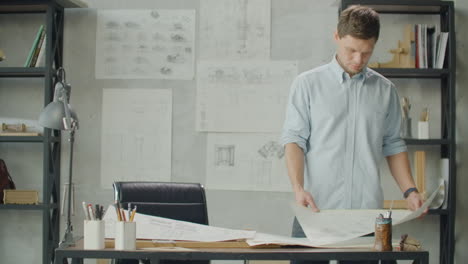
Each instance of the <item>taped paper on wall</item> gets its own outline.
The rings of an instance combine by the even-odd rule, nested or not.
[[[166,10],[160,9],[148,10],[98,10],[96,37],[96,79],[176,79],[191,80],[194,76],[195,10]]]
[[[197,81],[197,130],[212,132],[269,132],[276,133],[282,129],[290,85],[297,74],[297,62],[288,61],[204,61],[198,64]]]
[[[207,157],[206,166],[207,170],[206,183],[206,188],[211,189],[253,191],[272,191],[291,192],[290,184],[286,169],[284,158],[284,148],[278,143],[279,135],[272,133],[208,133],[207,142]]]
[[[105,88],[103,92],[101,140],[101,184],[103,189],[111,189],[113,181],[170,181],[171,176],[172,130],[172,91],[168,89],[119,89]]]
[[[271,11],[271,4],[270,0],[255,0],[243,1],[221,0],[201,0],[200,5],[200,59],[207,59],[225,58],[266,59],[270,59]]]

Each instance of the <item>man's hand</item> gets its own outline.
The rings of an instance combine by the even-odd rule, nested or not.
[[[297,203],[301,205],[306,207],[310,207],[314,212],[318,212],[320,211],[316,205],[312,196],[310,193],[304,190],[299,190],[295,192],[295,198]]]
[[[424,201],[423,200],[421,194],[417,192],[411,192],[407,198],[406,199],[408,208],[413,211],[417,210],[418,209],[422,206]],[[426,208],[422,215],[419,217],[421,218],[425,216],[428,212],[428,208]]]

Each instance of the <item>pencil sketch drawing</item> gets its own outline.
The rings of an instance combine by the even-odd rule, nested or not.
[[[215,165],[218,166],[231,166],[231,167],[235,165],[235,146],[233,145],[215,145],[215,156],[216,154],[215,161]]]
[[[197,130],[212,132],[275,132],[280,131],[282,124],[290,85],[297,72],[297,63],[290,61],[260,61],[252,60],[250,61],[200,61],[197,66]]]
[[[207,189],[234,190],[271,191],[290,191],[290,185],[288,180],[284,158],[278,158],[279,152],[277,143],[275,143],[279,135],[274,133],[207,133],[207,148],[206,178],[205,185]],[[264,151],[266,157],[259,155],[259,148]]]
[[[269,141],[261,147],[258,151],[259,154],[266,159],[270,157],[275,157],[279,159],[283,158],[284,154],[284,148],[276,141]]]
[[[96,33],[96,46],[95,71],[97,79],[173,79],[190,80],[194,78],[194,68],[195,14],[195,10],[170,9],[146,10],[98,10]],[[170,66],[165,64],[170,62]]]
[[[235,59],[243,58],[256,59],[266,59],[270,58],[270,41],[271,5],[270,0],[240,0],[236,1],[228,0],[200,0],[200,59],[228,58]]]

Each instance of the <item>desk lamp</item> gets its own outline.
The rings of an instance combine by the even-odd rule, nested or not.
[[[38,124],[46,128],[58,130],[69,131],[70,135],[69,140],[70,144],[69,167],[69,171],[68,198],[67,196],[68,201],[66,229],[64,237],[60,244],[70,245],[74,244],[72,231],[71,216],[72,185],[72,164],[73,154],[74,136],[75,132],[78,128],[78,119],[75,113],[69,104],[69,101],[71,89],[71,85],[66,82],[65,75],[65,71],[61,66],[57,71],[56,75],[57,79],[54,92],[54,99],[44,108],[39,117]]]

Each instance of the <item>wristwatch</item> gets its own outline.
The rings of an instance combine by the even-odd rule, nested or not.
[[[413,192],[415,192],[419,193],[417,189],[418,188],[412,187],[410,188],[409,188],[405,191],[403,195],[405,199],[409,197],[408,196]]]

